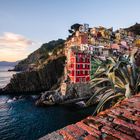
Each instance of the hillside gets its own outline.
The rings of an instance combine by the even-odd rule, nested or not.
[[[64,48],[64,44],[65,40],[61,39],[57,39],[59,40],[54,40],[44,44],[38,49],[32,53],[25,59],[24,60],[20,61],[18,65],[16,65],[14,70],[19,71],[24,71],[29,70],[29,69],[32,65],[35,69],[36,68],[40,65],[42,64],[49,58],[50,54],[51,53],[55,55],[57,51],[57,50],[62,49]]]
[[[140,35],[140,24],[138,23],[135,24],[135,25],[128,27],[130,28],[125,28],[125,30],[132,32],[136,35]]]
[[[44,66],[38,70],[36,71],[30,71],[18,73],[15,75],[13,77],[10,82],[3,90],[4,92],[11,93],[25,93],[23,94],[30,92],[39,92],[51,89],[54,86],[58,87],[60,83],[63,76],[64,66],[65,60],[65,56],[59,55],[61,56],[56,57],[52,60],[51,60]]]
[[[31,54],[24,60],[22,60],[19,64],[15,66],[15,70],[20,71],[24,71],[15,75],[14,75],[10,82],[3,90],[4,92],[9,93],[24,93],[41,91],[48,90],[52,88],[54,86],[58,87],[61,81],[61,79],[63,76],[65,60],[64,51],[63,52],[65,40],[59,39],[58,40],[49,42],[44,44],[37,50]],[[32,68],[30,67],[33,66]]]

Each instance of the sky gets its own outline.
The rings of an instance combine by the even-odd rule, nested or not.
[[[77,23],[88,23],[92,27],[99,26],[112,27],[115,29],[121,28],[128,27],[136,23],[140,23],[140,0],[0,0],[0,61],[13,61],[20,60],[25,58],[32,52],[41,46],[42,43],[44,43],[61,38],[65,39],[68,35],[68,30],[72,24]]]

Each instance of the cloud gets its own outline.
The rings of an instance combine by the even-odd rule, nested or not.
[[[25,48],[28,46],[33,44],[34,43],[30,40],[21,35],[7,32],[5,33],[4,34],[4,35],[0,37],[0,47],[3,47],[1,46],[11,49],[16,49],[14,48],[18,49],[20,49],[22,48],[20,47]]]
[[[8,32],[6,32],[2,35],[4,36],[0,36],[0,60],[16,61],[14,60],[16,60],[25,58],[30,52],[28,50],[30,46],[30,50],[33,46],[34,49],[34,46],[38,45],[37,43],[21,35]]]

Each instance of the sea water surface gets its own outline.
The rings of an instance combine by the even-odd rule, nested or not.
[[[17,73],[13,71],[9,72],[7,71],[14,68],[10,66],[0,66],[0,88],[4,88],[2,87],[6,86],[6,83],[7,85],[10,81],[10,77],[11,78],[13,74],[15,74]]]
[[[7,95],[0,95],[0,140],[35,140],[51,132],[61,128],[69,124],[75,123],[76,122],[84,118],[89,115],[93,112],[93,108],[84,109],[78,110],[74,108],[62,107],[63,106],[43,107],[39,107],[35,106],[35,96],[30,95],[25,97],[25,98],[14,101],[13,96]],[[9,81],[12,76],[16,72],[7,72],[8,67],[2,68],[1,66],[0,71],[0,86],[2,87],[6,85]]]

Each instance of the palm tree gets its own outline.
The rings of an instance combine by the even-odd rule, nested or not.
[[[104,109],[108,104],[111,106],[118,102],[119,101],[125,98],[129,98],[130,96],[138,93],[138,89],[140,86],[140,75],[137,71],[137,69],[134,63],[133,54],[131,57],[125,58],[121,57],[117,59],[110,57],[105,65],[100,66],[95,73],[94,77],[95,78],[90,81],[91,86],[91,90],[92,88],[94,93],[93,95],[86,103],[87,107],[88,106],[98,101],[100,101],[99,102],[93,114],[97,113]]]

